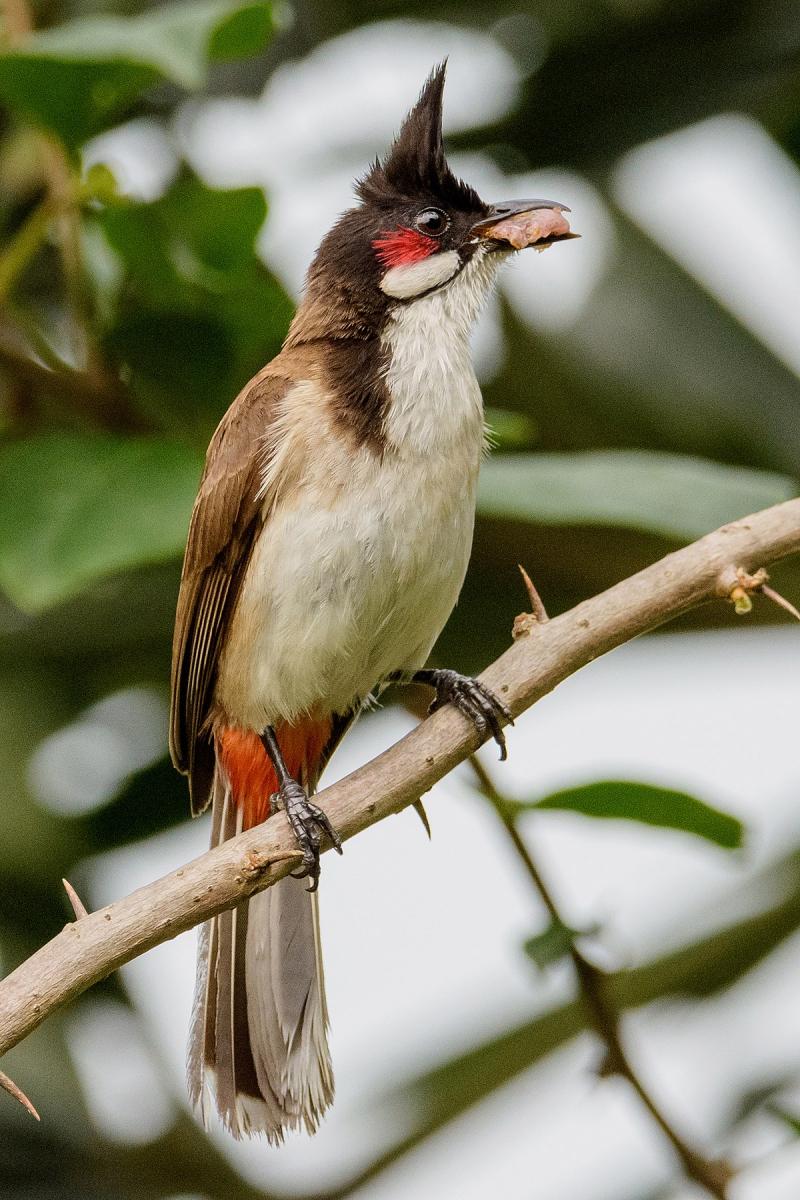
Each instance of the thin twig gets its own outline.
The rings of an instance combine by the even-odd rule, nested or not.
[[[571,938],[567,952],[573,964],[583,1000],[593,1027],[604,1044],[606,1052],[602,1074],[617,1074],[626,1079],[672,1146],[681,1161],[688,1176],[719,1200],[726,1200],[728,1183],[734,1178],[734,1172],[727,1162],[706,1159],[686,1141],[659,1107],[631,1063],[622,1041],[621,1018],[609,994],[608,976],[584,955]],[[490,801],[535,889],[546,908],[551,921],[563,928],[568,927],[540,870],[518,830],[511,803],[500,794],[481,762],[473,755],[469,760],[482,794]]]
[[[763,596],[790,614],[796,620],[800,621],[800,611],[787,599],[767,584],[763,584],[760,589]]]
[[[292,868],[286,857],[298,853],[286,816],[281,812],[264,823],[237,836],[116,903],[66,925],[63,930],[0,983],[0,1055],[18,1043],[50,1015],[129,960],[282,879]],[[717,596],[718,578],[729,562],[747,569],[800,551],[800,500],[793,500],[723,527],[519,638],[480,678],[505,701],[516,717],[569,676],[604,653]],[[451,705],[445,705],[389,750],[320,794],[319,802],[344,840],[410,805],[482,743],[474,725]]]

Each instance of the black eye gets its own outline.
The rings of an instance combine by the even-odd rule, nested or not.
[[[429,236],[438,236],[445,232],[449,224],[449,219],[445,213],[437,208],[430,207],[422,210],[417,216],[414,223],[417,230],[422,233]]]

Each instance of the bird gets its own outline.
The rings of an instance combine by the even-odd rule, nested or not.
[[[487,445],[482,399],[470,356],[469,333],[503,261],[525,244],[541,248],[572,236],[563,205],[541,199],[488,204],[448,166],[443,145],[442,112],[446,62],[434,68],[384,158],[375,160],[355,186],[356,200],[324,237],[309,269],[302,298],[280,352],[239,392],[212,437],[190,522],[176,613],[171,680],[170,753],[176,768],[188,776],[192,815],[212,809],[212,847],[284,810],[303,856],[295,873],[207,922],[201,929],[187,1071],[190,1100],[208,1125],[214,1101],[223,1125],[235,1138],[259,1134],[278,1145],[289,1130],[315,1131],[334,1096],[318,913],[319,857],[326,838],[341,853],[340,837],[312,796],[331,754],[361,711],[392,682],[426,683],[434,690],[433,708],[451,702],[506,754],[503,727],[513,715],[484,684],[451,670],[425,666],[459,595],[471,551],[479,467]]]

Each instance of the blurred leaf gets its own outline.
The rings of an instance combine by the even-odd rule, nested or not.
[[[137,306],[120,318],[105,340],[105,345],[126,370],[137,406],[153,424],[167,432],[193,438],[198,448],[206,443],[222,412],[240,389],[233,379],[233,363],[236,357],[230,331],[223,321],[209,314],[184,311],[149,311],[143,306]]]
[[[136,16],[92,16],[31,35],[20,48],[0,52],[0,98],[23,110],[60,136],[69,146],[76,147],[113,122],[134,98],[157,83],[169,81],[191,90],[205,84],[209,62],[257,53],[264,47],[272,31],[271,5],[264,3],[237,3],[233,0],[202,0],[154,8]]]
[[[166,757],[155,764],[135,774],[124,786],[115,798],[79,819],[86,851],[105,851],[144,839],[186,821],[188,810],[186,782]]]
[[[501,449],[519,449],[528,448],[537,440],[537,426],[532,416],[526,413],[486,405],[484,411],[492,446]]]
[[[558,791],[542,799],[525,803],[511,802],[515,813],[546,809],[576,812],[592,818],[629,820],[664,828],[680,830],[705,839],[727,849],[738,849],[742,846],[744,831],[742,824],[734,817],[680,791],[629,781],[603,781]]]
[[[71,718],[81,703],[68,693],[75,685],[75,670],[60,671],[47,665],[11,663],[0,655],[0,727],[4,732],[0,745],[0,810],[6,814],[0,846],[0,921],[10,913],[24,924],[27,938],[33,936],[48,909],[47,903],[32,897],[58,884],[65,863],[80,853],[80,835],[69,822],[37,804],[31,794],[30,759],[41,741]]]
[[[114,173],[109,166],[101,162],[96,162],[91,165],[83,178],[81,191],[86,197],[105,203],[115,203],[121,200],[118,182]]]
[[[161,561],[181,554],[201,466],[200,458],[180,443],[152,438],[129,438],[52,434],[10,443],[0,450],[0,585],[18,606],[33,613],[77,592],[94,579],[126,567]]]
[[[544,931],[527,939],[523,945],[524,951],[537,967],[544,969],[567,956],[576,937],[581,936],[579,931],[573,929],[560,921],[553,921]]]
[[[503,124],[501,133],[535,162],[568,162],[584,170],[599,170],[633,145],[727,109],[759,111],[787,119],[796,111],[798,46],[800,39],[796,5],[781,3],[765,6],[757,0],[692,0],[688,3],[603,5],[554,2],[529,7],[555,34],[553,47],[539,70],[526,74],[521,103],[512,117]]]
[[[776,1103],[770,1103],[766,1108],[772,1115],[776,1117],[792,1132],[795,1137],[800,1137],[800,1116],[790,1113],[780,1105]]]
[[[133,681],[148,684],[158,681],[168,684],[168,667],[180,572],[180,559],[176,557],[167,562],[131,569],[98,579],[87,589],[37,613],[24,613],[0,592],[0,659],[19,670],[27,664],[45,663],[74,674],[80,671],[81,697],[87,704]]]
[[[98,219],[110,242],[143,292],[152,300],[160,299],[165,305],[182,297],[188,285],[222,293],[238,271],[247,266],[253,257],[254,242],[266,218],[267,206],[263,192],[256,187],[222,190],[206,187],[196,177],[185,174],[161,198],[149,203],[131,203],[109,206]]]
[[[769,1110],[770,1105],[780,1094],[788,1091],[796,1082],[798,1073],[797,1066],[792,1070],[791,1058],[797,1056],[792,1054],[787,1062],[782,1063],[780,1072],[776,1075],[769,1073],[767,1077],[748,1082],[747,1086],[742,1089],[734,1102],[729,1104],[729,1110],[726,1115],[725,1126],[728,1131],[736,1129],[756,1114]]]
[[[687,540],[695,539],[725,523],[798,495],[794,481],[779,474],[727,467],[699,459],[641,451],[602,451],[579,454],[524,454],[494,457],[482,466],[478,506],[483,514],[547,524],[623,526]]]
[[[780,1104],[768,1104],[765,1109],[780,1121],[794,1134],[795,1138],[800,1138],[800,1116],[795,1116],[793,1112],[789,1112]]]
[[[195,434],[204,445],[220,416],[246,381],[279,350],[292,313],[292,304],[279,284],[256,255],[255,242],[266,216],[266,202],[261,189],[247,188],[224,191],[205,187],[198,179],[187,174],[178,179],[166,194],[152,203],[111,205],[98,215],[94,224],[117,259],[124,280],[106,336],[106,346],[131,374],[131,388],[155,425]]]

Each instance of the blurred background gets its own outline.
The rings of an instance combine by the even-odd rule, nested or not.
[[[0,753],[0,968],[6,973],[71,918],[60,878],[67,876],[90,907],[121,896],[206,848],[207,822],[188,822],[186,788],[165,759],[171,627],[186,526],[208,436],[238,389],[279,347],[317,240],[351,200],[351,180],[386,146],[434,62],[450,55],[445,124],[453,165],[488,198],[539,193],[567,203],[582,240],[512,263],[476,334],[475,353],[497,449],[483,471],[474,556],[462,599],[435,653],[438,662],[477,672],[509,643],[513,617],[527,606],[516,565],[524,562],[553,615],[729,519],[797,494],[800,417],[800,8],[791,0],[518,0],[497,4],[195,2],[185,5],[5,0],[0,58]],[[304,1197],[523,1197],[529,1200],[685,1200],[704,1196],[626,1081],[607,1072],[567,955],[573,942],[606,971],[632,1063],[675,1131],[710,1159],[725,1157],[738,1173],[726,1194],[734,1200],[790,1200],[800,1194],[800,772],[796,752],[800,632],[762,600],[748,618],[716,604],[581,671],[517,723],[502,767],[489,747],[480,760],[557,902],[559,920],[550,918],[475,771],[466,764],[428,797],[432,845],[411,811],[366,832],[323,868],[322,909],[338,1098],[316,1139],[294,1137],[280,1150],[202,1132],[187,1109],[182,1068],[194,973],[194,932],[156,949],[49,1021],[2,1063],[42,1112],[40,1127],[0,1092],[0,1194],[16,1200]],[[408,711],[391,703],[360,723],[334,759],[329,781],[367,760],[413,724]],[[800,562],[775,569],[774,585],[798,600]]]

